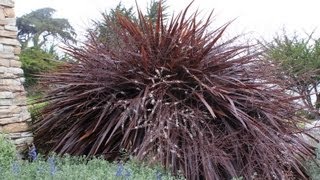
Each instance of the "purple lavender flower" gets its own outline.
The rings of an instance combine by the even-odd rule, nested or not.
[[[14,174],[18,174],[20,172],[20,168],[19,164],[15,161],[12,165],[12,170]]]
[[[128,171],[126,168],[125,172],[126,171],[125,177],[127,177],[124,179],[129,180],[131,175],[130,168]]]
[[[162,174],[158,171],[157,170],[156,176],[157,180],[162,180]]]
[[[53,175],[56,173],[57,169],[55,165],[54,158],[55,157],[49,157],[48,161],[50,166],[50,174]]]
[[[116,176],[122,176],[122,175],[124,168],[122,164],[120,163],[118,166],[117,173],[116,171]]]

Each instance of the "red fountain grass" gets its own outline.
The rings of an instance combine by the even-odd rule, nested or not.
[[[85,47],[71,47],[68,52],[79,62],[66,65],[56,73],[43,75],[42,81],[55,87],[44,99],[49,104],[43,111],[42,117],[37,123],[36,139],[38,143],[45,143],[55,151],[62,154],[67,153],[74,155],[102,155],[110,161],[120,157],[120,150],[124,149],[128,154],[150,163],[159,162],[173,173],[181,172],[189,180],[208,179],[228,179],[241,176],[246,179],[251,179],[253,175],[258,179],[308,179],[301,161],[314,154],[313,147],[303,141],[298,134],[302,130],[299,125],[305,121],[296,115],[297,107],[292,97],[286,94],[280,83],[273,74],[265,71],[273,66],[259,58],[259,52],[249,52],[249,46],[234,45],[236,38],[222,42],[221,38],[228,24],[213,31],[209,30],[210,18],[204,22],[196,20],[197,12],[189,18],[185,18],[188,8],[166,24],[159,5],[158,21],[154,24],[149,21],[139,12],[139,22],[133,22],[119,14],[116,23],[120,26],[114,27],[119,41],[115,43],[99,42],[95,35],[91,36]]]

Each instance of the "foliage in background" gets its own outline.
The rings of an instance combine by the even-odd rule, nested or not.
[[[155,25],[156,25],[156,23],[158,15],[159,5],[161,6],[162,15],[164,19],[166,19],[168,15],[166,12],[168,8],[167,4],[166,6],[167,1],[166,0],[162,0],[161,2],[158,0],[151,0],[150,4],[148,4],[147,11],[147,13],[145,15],[145,19],[152,21],[152,24]]]
[[[296,35],[292,37],[288,36],[285,32],[283,35],[275,37],[273,41],[265,46],[266,48],[266,55],[267,59],[271,60],[280,66],[278,73],[279,78],[283,79],[288,89],[293,92],[297,95],[302,96],[302,101],[312,114],[313,118],[319,117],[320,99],[320,91],[319,87],[320,81],[320,39],[313,39],[312,35],[310,35],[306,38],[301,38]],[[312,96],[316,97],[314,101],[312,98]]]
[[[29,89],[37,84],[37,79],[39,79],[35,76],[39,74],[39,73],[43,73],[48,72],[53,70],[63,63],[64,62],[57,61],[55,55],[48,53],[45,51],[41,49],[32,47],[33,48],[27,48],[22,50],[20,55],[20,59],[22,63],[22,68],[24,71],[25,78],[25,82],[24,85],[30,93]]]
[[[250,52],[248,46],[239,46],[234,44],[235,39],[224,41],[220,40],[228,24],[212,31],[208,29],[211,19],[198,21],[197,15],[186,17],[187,9],[168,22],[163,19],[162,10],[158,11],[156,25],[150,21],[139,11],[139,22],[117,13],[113,33],[117,33],[118,43],[100,42],[99,37],[93,34],[83,48],[71,47],[70,54],[80,63],[69,64],[55,73],[44,77],[41,81],[46,84],[54,84],[56,88],[50,91],[44,100],[49,103],[42,112],[43,117],[37,122],[36,140],[39,145],[44,144],[51,146],[53,151],[72,154],[101,155],[110,160],[119,158],[121,149],[139,160],[144,160],[151,164],[157,162],[174,173],[181,171],[187,179],[230,179],[235,176],[250,179],[254,175],[259,179],[308,179],[301,160],[313,155],[313,148],[296,135],[304,130],[298,125],[306,120],[296,115],[297,107],[293,97],[287,94],[281,83],[269,68],[273,67],[269,61],[264,61],[259,58],[259,52]]]
[[[120,2],[114,9],[110,9],[110,11],[108,12],[102,13],[103,20],[97,21],[96,20],[94,29],[89,30],[95,34],[100,42],[104,42],[115,43],[117,42],[117,34],[111,30],[119,25],[115,24],[116,20],[116,14],[120,14],[127,17],[128,18],[133,21],[137,21],[137,19],[133,10],[133,7],[127,8]]]
[[[28,99],[27,101],[28,107],[28,111],[30,112],[32,123],[33,123],[41,116],[41,112],[46,105],[46,103],[44,102],[37,102],[42,98],[43,94],[40,92],[38,93],[29,93]]]
[[[306,164],[306,168],[308,171],[309,176],[310,174],[310,179],[312,180],[316,180],[320,179],[320,144],[317,145],[316,155],[315,159],[308,159],[310,160],[306,161],[305,166]]]
[[[11,140],[6,137],[5,135],[0,133],[0,169],[1,167],[0,172],[1,175],[2,168],[9,168],[12,163],[16,158],[17,154],[15,146],[11,141]]]
[[[115,33],[114,29],[119,27],[121,25],[117,23],[117,15],[120,14],[137,23],[143,23],[138,21],[139,17],[135,13],[133,9],[133,7],[128,8],[126,7],[120,2],[116,7],[112,9],[111,8],[109,12],[102,13],[103,19],[104,20],[97,21],[95,22],[95,26],[94,28],[90,30],[92,34],[93,32],[97,36],[99,41],[104,43],[108,42],[109,44],[114,43],[119,43],[118,38],[118,33]],[[168,6],[165,5],[166,1],[162,1],[161,4],[159,2],[161,1],[155,0],[151,0],[150,4],[148,6],[146,14],[143,15],[147,21],[151,21],[153,25],[155,25],[157,18],[158,12],[158,8],[159,4],[161,6],[162,10],[163,13],[167,10]],[[164,19],[167,15],[168,14],[163,14],[164,17]]]
[[[49,37],[56,38],[65,43],[70,41],[75,43],[75,39],[76,34],[73,28],[69,23],[67,19],[61,18],[54,18],[52,17],[55,12],[55,10],[51,8],[41,8],[43,9],[38,9],[22,16],[17,18],[18,35],[18,39],[22,45],[22,49],[28,47],[29,43],[32,42],[32,46],[38,48],[42,48],[48,41]]]

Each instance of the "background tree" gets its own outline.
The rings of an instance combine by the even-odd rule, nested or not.
[[[41,88],[37,84],[37,78],[34,76],[37,74],[47,72],[55,69],[58,65],[62,63],[55,49],[55,46],[52,41],[52,38],[56,38],[61,42],[67,43],[68,41],[75,42],[76,35],[73,27],[69,23],[67,19],[61,18],[53,18],[53,14],[55,13],[55,10],[51,8],[43,8],[31,12],[22,16],[17,18],[18,35],[18,39],[22,46],[22,51],[20,57],[22,63],[22,67],[25,73],[26,80],[24,84],[29,94],[29,95],[38,94]]]
[[[22,49],[28,46],[29,42],[32,42],[34,47],[42,48],[45,43],[47,43],[49,37],[57,38],[61,41],[65,43],[69,41],[75,42],[75,38],[76,34],[73,28],[69,23],[67,19],[61,18],[52,18],[53,15],[56,11],[52,8],[43,8],[31,12],[22,16],[17,18],[18,35],[18,39],[22,45]]]
[[[301,96],[302,101],[305,106],[309,109],[313,117],[319,117],[320,99],[320,93],[319,88],[320,80],[320,76],[319,72],[320,68],[320,39],[313,39],[311,34],[306,38],[301,38],[296,35],[291,37],[284,33],[280,36],[275,37],[273,41],[265,46],[266,48],[266,57],[274,62],[279,65],[278,77],[285,80],[288,89],[295,94]]]
[[[97,39],[101,42],[107,42],[110,44],[114,43],[118,43],[119,38],[117,38],[118,34],[113,32],[115,27],[116,29],[119,25],[117,22],[116,18],[117,14],[120,14],[126,17],[132,21],[138,23],[139,15],[138,15],[134,12],[133,7],[126,7],[120,2],[116,7],[107,12],[102,13],[103,18],[104,19],[99,21],[95,21],[95,27],[89,32],[96,34],[99,38]],[[148,5],[146,14],[143,14],[146,20],[150,20],[154,26],[157,19],[158,11],[158,6],[161,5],[162,12],[163,14],[163,18],[167,18],[167,14],[164,12],[167,10],[168,6],[166,5],[166,1],[161,1],[160,5],[160,1],[152,0],[149,5]]]
[[[128,18],[133,21],[137,21],[137,19],[133,10],[133,7],[127,8],[120,2],[116,7],[107,12],[102,13],[103,20],[99,21],[94,21],[95,25],[94,29],[90,30],[90,32],[96,34],[99,38],[97,39],[101,42],[107,42],[112,43],[110,42],[116,43],[117,41],[117,33],[116,35],[112,29],[112,28],[116,28],[113,26],[118,26],[118,24],[115,24],[116,20],[116,14],[120,14]]]
[[[166,4],[166,0],[162,0],[161,2],[156,0],[152,0],[147,8],[146,18],[152,21],[153,24],[155,24],[158,16],[158,11],[159,7],[157,6],[161,5],[162,13],[164,13],[163,16],[163,18],[165,18],[169,15],[166,12],[168,8],[168,6]]]

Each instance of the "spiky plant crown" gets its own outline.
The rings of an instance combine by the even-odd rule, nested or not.
[[[212,31],[208,29],[210,18],[204,22],[196,21],[197,13],[186,19],[187,9],[166,24],[162,17],[160,5],[156,24],[146,20],[139,12],[140,22],[133,22],[118,14],[117,22],[120,26],[114,28],[120,42],[111,44],[98,42],[95,36],[91,37],[84,48],[70,48],[70,53],[79,63],[70,64],[54,74],[47,74],[42,79],[44,83],[55,85],[55,89],[49,92],[45,99],[49,103],[43,112],[43,116],[37,123],[36,138],[38,142],[47,143],[55,152],[72,154],[103,155],[110,160],[118,158],[120,149],[125,149],[127,153],[147,162],[159,162],[174,173],[181,171],[187,179],[227,179],[242,176],[246,179],[251,179],[253,175],[262,179],[287,178],[307,178],[300,160],[313,154],[312,148],[301,140],[297,134],[301,130],[298,125],[302,120],[295,116],[296,107],[292,99],[276,84],[273,75],[264,71],[271,65],[258,59],[258,53],[248,53],[248,47],[234,45],[234,39],[222,42],[220,40],[227,25]]]

